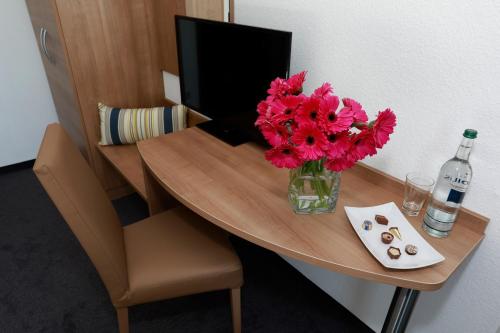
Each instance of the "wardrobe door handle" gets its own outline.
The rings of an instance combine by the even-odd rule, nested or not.
[[[43,44],[43,31],[45,30],[44,28],[40,28],[39,36],[39,40],[40,46],[42,50],[43,53],[45,53],[44,47]]]
[[[45,28],[41,28],[40,31],[40,41],[43,53],[44,53],[48,60],[52,62],[51,58],[48,53],[48,50],[46,44],[47,31]]]
[[[44,28],[42,28],[42,43],[44,52],[47,58],[50,60],[50,59],[47,48],[46,44],[46,40],[47,30]]]

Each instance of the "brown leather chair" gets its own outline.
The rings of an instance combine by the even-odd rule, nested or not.
[[[186,295],[217,290],[230,289],[234,332],[241,332],[240,291],[243,281],[241,264],[224,232],[184,207],[172,209],[123,228],[110,200],[85,160],[62,128],[57,124],[51,124],[47,128],[36,162],[33,169],[41,183],[92,261],[105,285],[117,312],[120,333],[128,332],[128,306]]]

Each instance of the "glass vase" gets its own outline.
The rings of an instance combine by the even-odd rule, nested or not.
[[[325,168],[322,160],[317,161],[311,161],[304,163],[304,165],[298,168],[290,170],[290,175],[288,193],[288,199],[295,213],[302,214],[311,214],[330,213],[335,211],[337,201],[339,193],[340,181],[340,173],[331,171]]]

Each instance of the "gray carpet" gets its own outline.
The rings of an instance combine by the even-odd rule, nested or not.
[[[115,313],[105,289],[94,268],[77,241],[45,193],[30,169],[12,170],[0,169],[0,332],[10,333],[29,332],[117,332]],[[242,292],[243,331],[260,333],[301,332],[313,333],[328,332],[372,332],[366,326],[275,254],[235,237],[232,241],[244,265],[245,283]],[[131,332],[207,333],[232,332],[228,291],[220,291],[132,307],[130,311]],[[146,205],[138,196],[133,195],[114,202],[125,226],[147,216]]]

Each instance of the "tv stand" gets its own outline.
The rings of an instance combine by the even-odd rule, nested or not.
[[[224,123],[215,120],[211,120],[195,125],[197,127],[224,142],[232,146],[237,146],[251,141],[250,136],[243,131],[239,129],[230,128],[229,126],[224,126]]]

